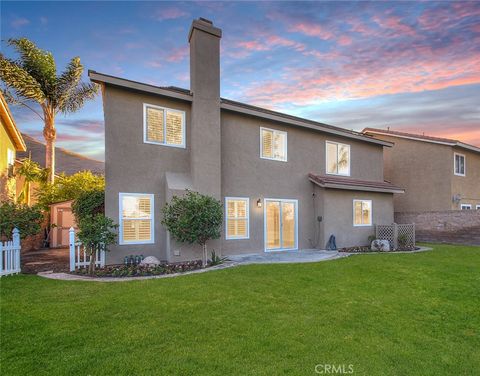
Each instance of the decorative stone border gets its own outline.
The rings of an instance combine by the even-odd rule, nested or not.
[[[243,265],[249,265],[256,264],[253,262],[247,262],[247,263],[227,261],[221,265],[179,273],[148,276],[128,277],[93,277],[64,273],[40,272],[37,275],[45,278],[57,280],[74,281],[103,282],[121,282],[145,280],[152,279],[171,278],[186,275],[203,273],[211,271],[225,269]],[[317,262],[328,261],[351,256],[353,255],[372,254],[391,254],[412,253],[416,253],[433,250],[432,248],[426,247],[420,247],[420,250],[410,251],[400,251],[378,252],[366,252],[344,253],[340,257],[328,258],[323,260],[313,261],[311,262]],[[264,262],[261,264],[269,264]],[[298,262],[290,262],[294,264]]]
[[[40,273],[36,274],[41,277],[57,280],[76,281],[101,282],[119,282],[139,280],[155,279],[176,277],[184,275],[195,274],[224,269],[232,267],[239,265],[238,263],[230,262],[226,262],[220,265],[178,273],[145,276],[125,277],[92,277],[67,273],[38,272]]]

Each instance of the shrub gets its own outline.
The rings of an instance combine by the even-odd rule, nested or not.
[[[80,222],[84,218],[98,214],[104,214],[104,207],[105,193],[103,189],[93,189],[95,190],[85,191],[81,192],[78,196],[74,201],[72,205],[72,211],[77,221]]]
[[[207,266],[207,249],[206,244],[209,239],[218,239],[221,235],[222,215],[222,206],[220,202],[214,198],[209,196],[187,190],[186,195],[182,197],[174,196],[169,204],[168,202],[162,210],[163,214],[162,224],[165,226],[175,240],[192,244],[196,243],[202,246],[203,250],[203,265]]]
[[[0,237],[10,238],[13,230],[16,226],[20,232],[21,239],[29,236],[38,234],[41,230],[41,224],[43,220],[43,214],[41,208],[38,206],[34,206],[30,207],[24,204],[18,204],[11,202],[0,203]]]
[[[226,257],[217,256],[214,250],[212,250],[211,255],[210,266],[214,266],[223,264],[228,258]]]

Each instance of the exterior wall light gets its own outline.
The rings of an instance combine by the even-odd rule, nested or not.
[[[262,207],[262,203],[261,199],[258,199],[257,202],[257,207],[260,208]]]

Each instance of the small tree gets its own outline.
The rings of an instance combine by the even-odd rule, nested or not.
[[[107,217],[103,214],[97,214],[95,215],[90,215],[81,219],[77,224],[80,230],[78,234],[78,237],[82,243],[85,250],[90,257],[89,274],[93,275],[95,271],[96,252],[103,250],[107,251],[108,250],[107,246],[116,242],[116,233],[114,230],[118,227],[114,223],[112,219]]]
[[[162,210],[163,214],[163,218],[162,223],[167,229],[175,240],[191,244],[198,244],[202,246],[203,254],[203,265],[206,266],[207,262],[207,248],[206,244],[209,239],[219,239],[221,235],[222,215],[222,206],[220,202],[214,198],[209,196],[187,190],[186,196],[182,197],[174,196],[169,204],[168,202]]]
[[[89,274],[93,275],[95,271],[95,267],[96,251],[103,249],[108,252],[107,246],[116,242],[116,229],[118,225],[114,224],[113,220],[104,215],[104,190],[98,188],[93,190],[80,192],[72,205],[72,210],[79,228],[78,237],[82,243],[87,253],[90,257]]]

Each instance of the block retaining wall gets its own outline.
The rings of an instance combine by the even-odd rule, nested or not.
[[[395,212],[395,223],[415,223],[416,227],[416,241],[453,243],[473,245],[480,245],[480,210],[453,210],[451,211],[410,212]]]

